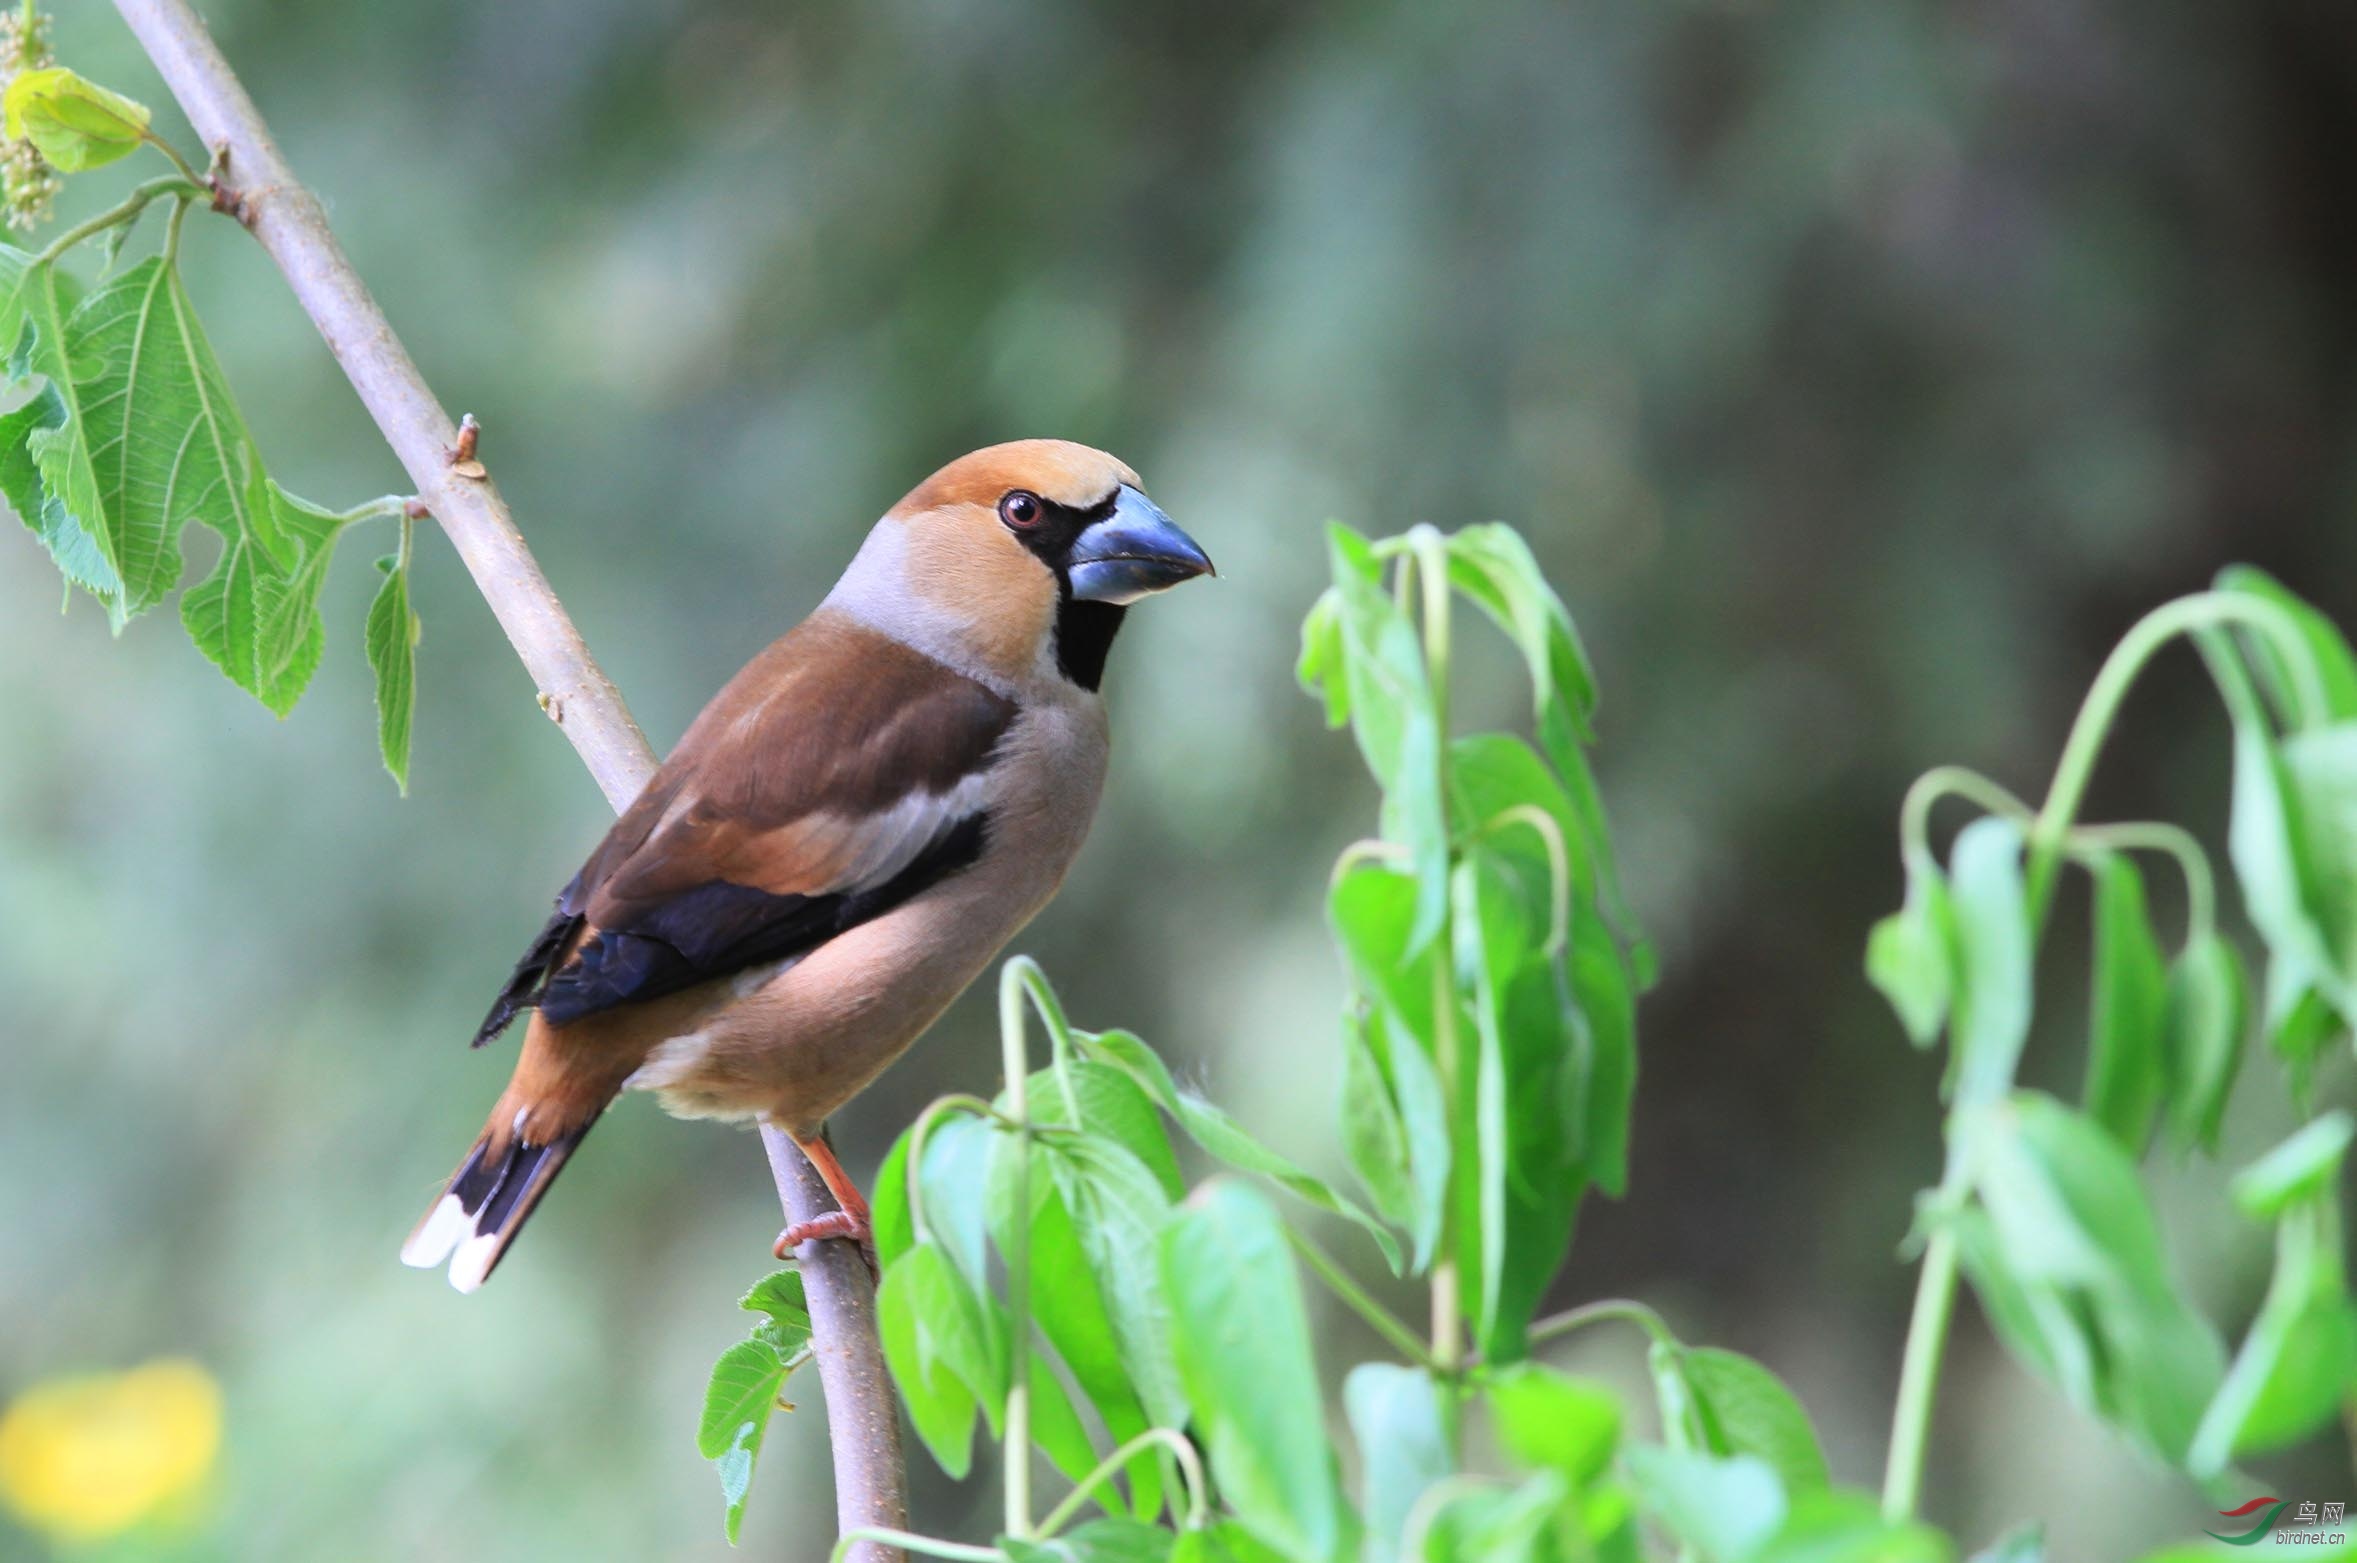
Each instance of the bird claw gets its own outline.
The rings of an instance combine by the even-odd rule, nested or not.
[[[841,1210],[827,1212],[808,1221],[794,1223],[781,1232],[773,1248],[773,1255],[782,1261],[804,1242],[828,1239],[848,1240],[855,1243],[873,1281],[880,1279],[880,1268],[871,1222],[863,1217],[856,1217]]]

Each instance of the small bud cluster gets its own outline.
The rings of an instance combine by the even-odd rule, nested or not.
[[[0,142],[0,205],[9,227],[26,232],[47,219],[62,182],[30,140],[19,138]],[[0,92],[21,72],[44,68],[53,63],[49,42],[49,20],[28,6],[0,14]]]

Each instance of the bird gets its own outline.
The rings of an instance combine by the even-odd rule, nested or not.
[[[854,1240],[874,1264],[868,1205],[824,1138],[825,1121],[907,1050],[1056,893],[1085,838],[1108,770],[1109,730],[1101,686],[1110,649],[1132,603],[1214,570],[1208,555],[1148,498],[1135,471],[1106,452],[1059,440],[1022,440],[980,449],[942,467],[881,516],[819,607],[756,656],[718,692],[563,890],[474,1035],[478,1048],[527,1019],[514,1074],[458,1168],[403,1246],[401,1258],[470,1292],[483,1285],[599,1117],[625,1090],[651,1091],[672,1115],[776,1125],[802,1148],[840,1207],[779,1236],[779,1256],[814,1237]]]

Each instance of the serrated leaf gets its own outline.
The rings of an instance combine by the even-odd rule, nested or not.
[[[277,556],[264,549],[256,532],[225,539],[217,568],[182,597],[181,617],[193,643],[230,678],[282,718],[293,708],[317,668],[326,638],[317,605],[336,540],[349,520],[287,493],[265,477],[250,500],[249,515],[270,515],[267,530],[281,541]]]
[[[66,348],[86,429],[87,458],[124,586],[124,608],[134,614],[162,600],[181,574],[180,537],[188,521],[198,521],[220,534],[226,547],[249,537],[284,572],[290,565],[274,516],[261,504],[261,465],[175,268],[159,255],[137,264],[85,296],[65,323]],[[52,488],[59,485],[37,437],[33,449]]]
[[[79,299],[70,278],[18,249],[0,244],[0,341],[8,345],[7,375],[12,387],[42,382],[29,400],[0,420],[0,490],[28,527],[38,534],[67,578],[103,600],[118,628],[127,616],[114,534],[100,505],[84,421],[83,396],[68,370],[65,321]]]
[[[770,1417],[787,1374],[786,1358],[764,1339],[750,1339],[731,1346],[715,1364],[708,1385],[697,1438],[699,1453],[716,1464],[726,1505],[726,1532],[732,1546],[737,1539],[751,1479]]]
[[[1036,1147],[1072,1217],[1072,1227],[1099,1287],[1124,1366],[1148,1415],[1157,1425],[1183,1426],[1187,1403],[1173,1356],[1169,1303],[1154,1259],[1158,1238],[1171,1206],[1166,1190],[1140,1159],[1123,1145],[1091,1134],[1052,1137]]]
[[[381,755],[386,768],[405,795],[408,781],[415,702],[415,648],[423,630],[409,602],[407,563],[398,556],[389,556],[377,565],[385,575],[368,613],[364,635],[367,658],[373,673]]]

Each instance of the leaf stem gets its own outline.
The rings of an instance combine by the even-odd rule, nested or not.
[[[1012,1323],[1009,1379],[1005,1412],[1004,1533],[1020,1539],[1033,1535],[1031,1520],[1029,1404],[1028,1366],[1031,1334],[1030,1292],[1031,1135],[1020,1131],[1014,1135],[1016,1219],[1010,1223],[1006,1254],[1008,1307]],[[999,1014],[1009,1116],[1028,1129],[1028,1060],[1026,988],[1040,969],[1029,957],[1017,956],[1003,966],[999,991]]]
[[[909,1148],[905,1163],[904,1178],[912,1231],[917,1242],[928,1242],[931,1238],[930,1226],[923,1207],[922,1180],[923,1156],[927,1140],[936,1122],[950,1111],[964,1111],[991,1118],[999,1116],[994,1108],[977,1096],[960,1093],[945,1096],[935,1100],[924,1109],[909,1131]]]
[[[1444,1368],[1436,1356],[1406,1323],[1393,1314],[1344,1271],[1317,1243],[1287,1224],[1284,1232],[1296,1251],[1328,1288],[1392,1346],[1422,1367],[1439,1371]]]
[[[1571,912],[1572,882],[1567,845],[1559,822],[1540,805],[1525,803],[1512,806],[1491,819],[1481,829],[1485,836],[1512,824],[1521,824],[1539,835],[1549,860],[1551,896],[1551,926],[1544,953],[1551,960],[1560,959],[1568,945]]]
[[[1534,1323],[1528,1333],[1528,1345],[1533,1348],[1597,1323],[1618,1321],[1637,1324],[1658,1344],[1678,1346],[1678,1339],[1658,1312],[1645,1303],[1631,1299],[1610,1298],[1590,1302]]]
[[[1068,1122],[1075,1128],[1084,1127],[1079,1099],[1072,1071],[1073,1059],[1072,1029],[1058,998],[1036,959],[1020,954],[1006,962],[1007,980],[1019,980],[1048,1032],[1051,1044],[1051,1060],[1063,1098]]]
[[[1925,772],[1910,786],[1901,807],[1900,832],[1903,857],[1910,864],[1931,862],[1933,857],[1929,844],[1929,815],[1936,802],[1953,795],[1966,798],[1988,812],[2029,826],[2036,815],[2031,807],[2007,789],[1978,772],[1962,766],[1942,765]]]
[[[1894,1416],[1892,1438],[1883,1494],[1883,1514],[1894,1523],[1913,1518],[1918,1504],[1927,1451],[1930,1421],[1940,1376],[1945,1339],[1953,1312],[1958,1275],[1958,1243],[1953,1222],[1934,1230],[1927,1245],[1910,1322]]]
[[[167,194],[180,194],[185,201],[202,194],[202,187],[175,176],[164,176],[139,185],[118,205],[64,231],[35,257],[35,265],[51,264],[72,247],[104,231],[135,219],[153,201]]]
[[[1102,1460],[1042,1521],[1037,1534],[1051,1538],[1075,1515],[1091,1493],[1123,1469],[1135,1455],[1157,1445],[1168,1450],[1182,1470],[1188,1491],[1188,1512],[1183,1528],[1198,1531],[1209,1521],[1207,1485],[1200,1457],[1190,1440],[1172,1428],[1154,1427],[1130,1439]]]
[[[149,129],[141,131],[141,139],[167,157],[186,181],[201,188],[206,186],[207,182],[169,142]]]
[[[2187,943],[2208,937],[2214,931],[2216,894],[2214,872],[2199,842],[2186,829],[2168,821],[2135,821],[2073,828],[2068,839],[2070,845],[2105,849],[2158,851],[2174,856],[2187,885]]]
[[[946,1541],[888,1527],[862,1527],[843,1532],[829,1555],[829,1563],[842,1563],[849,1549],[857,1543],[870,1542],[963,1563],[1005,1563],[1005,1555],[996,1548]]]

